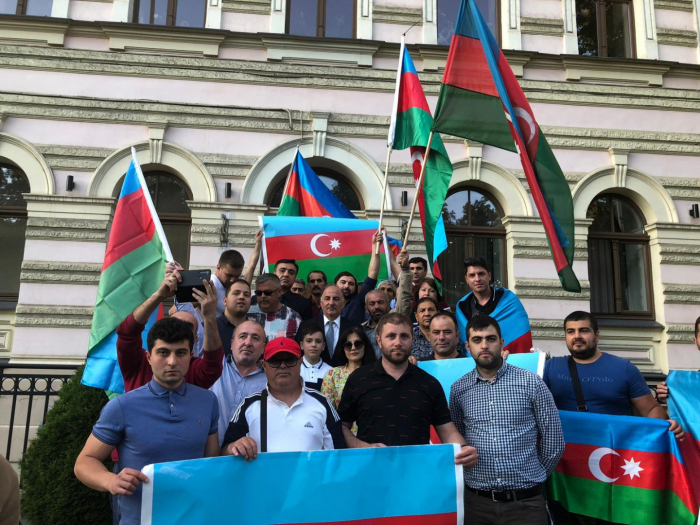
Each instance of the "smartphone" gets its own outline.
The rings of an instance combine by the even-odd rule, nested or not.
[[[180,270],[179,272],[182,279],[178,284],[175,297],[179,303],[194,302],[195,300],[192,293],[195,288],[206,294],[205,286],[202,283],[203,279],[209,281],[211,278],[211,270]]]

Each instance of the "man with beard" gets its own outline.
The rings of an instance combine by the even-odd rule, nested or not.
[[[223,300],[225,307],[224,313],[217,318],[217,322],[220,338],[222,342],[225,357],[231,355],[232,340],[235,329],[246,320],[252,320],[263,326],[265,314],[260,313],[249,313],[251,305],[251,289],[249,283],[243,279],[239,279],[230,285]]]
[[[479,458],[474,469],[464,470],[466,515],[465,524],[495,524],[518,523],[544,525],[549,523],[543,491],[543,484],[555,468],[564,451],[565,445],[560,419],[551,394],[542,380],[535,374],[503,362],[503,340],[498,322],[487,316],[474,316],[467,325],[467,341],[468,349],[476,364],[476,368],[455,382],[451,387],[450,410],[455,425],[468,444],[479,450]]]
[[[251,307],[249,312],[256,314],[263,314],[263,325],[268,341],[279,337],[285,337],[294,338],[298,328],[302,321],[297,312],[281,303],[280,298],[281,293],[280,280],[276,275],[267,273],[259,275],[256,280],[256,288],[255,293],[257,300],[257,304]]]
[[[243,256],[237,250],[225,250],[220,256],[215,272],[215,278],[212,280],[215,286],[217,294],[220,300],[217,304],[216,314],[221,315],[224,310],[224,305],[222,299],[226,295],[226,291],[234,281],[238,280],[243,272],[244,262]]]
[[[326,273],[320,270],[313,270],[307,276],[307,281],[309,285],[309,299],[311,303],[313,317],[316,317],[321,314],[321,307],[320,303],[321,299],[321,294],[328,283]]]
[[[264,389],[266,382],[265,375],[258,365],[266,343],[264,330],[259,323],[248,320],[242,320],[237,326],[229,343],[230,349],[224,360],[222,375],[210,390],[216,394],[219,406],[219,445],[223,442],[224,434],[235,410],[245,398]]]
[[[301,316],[302,320],[310,319],[313,315],[310,301],[301,295],[292,291],[299,268],[295,260],[291,259],[282,259],[275,262],[274,272],[280,280],[280,290],[281,288],[280,302],[295,311]]]
[[[462,349],[457,328],[457,322],[455,316],[451,312],[441,311],[434,315],[430,321],[429,326],[429,336],[431,345],[433,349],[433,354],[424,360],[436,360],[460,358],[466,357]]]
[[[552,394],[559,410],[580,411],[614,415],[631,415],[633,406],[641,416],[668,420],[667,413],[654,398],[642,375],[634,364],[625,359],[598,350],[599,333],[597,321],[589,312],[575,311],[566,317],[564,324],[567,347],[571,355],[563,357],[555,357],[545,362],[544,379]],[[574,366],[582,391],[584,405],[578,403],[570,367]],[[677,422],[669,419],[670,429],[679,439],[683,437],[683,430]]]
[[[456,443],[462,445],[454,460],[468,469],[476,463],[478,456],[475,448],[468,446],[452,422],[443,389],[439,382],[428,373],[408,362],[412,344],[412,329],[410,320],[404,314],[392,313],[381,318],[378,323],[376,333],[383,357],[374,364],[359,368],[348,377],[338,408],[346,441],[349,448],[360,448],[430,444],[430,426],[432,425],[443,443]],[[352,425],[357,421],[357,438],[351,431]]]

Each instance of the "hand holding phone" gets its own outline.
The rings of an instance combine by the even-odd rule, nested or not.
[[[211,278],[211,270],[176,270],[173,274],[178,273],[181,279],[177,286],[177,290],[175,296],[178,302],[182,303],[187,302],[195,302],[199,299],[193,296],[193,290],[198,290],[204,294],[206,294],[206,290],[202,281],[204,280],[209,281]]]

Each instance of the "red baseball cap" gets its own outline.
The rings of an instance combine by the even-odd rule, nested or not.
[[[298,344],[292,339],[284,337],[279,337],[267,343],[264,352],[264,360],[268,360],[275,355],[281,353],[289,353],[300,359],[301,355],[301,350]]]

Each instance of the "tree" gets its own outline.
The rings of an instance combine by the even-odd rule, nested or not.
[[[80,367],[74,376],[62,388],[54,405],[47,414],[46,421],[40,428],[20,462],[22,489],[22,517],[36,524],[71,525],[78,523],[110,524],[112,520],[108,494],[89,489],[78,480],[73,473],[74,463],[107,401],[105,392],[80,384],[84,367]]]

